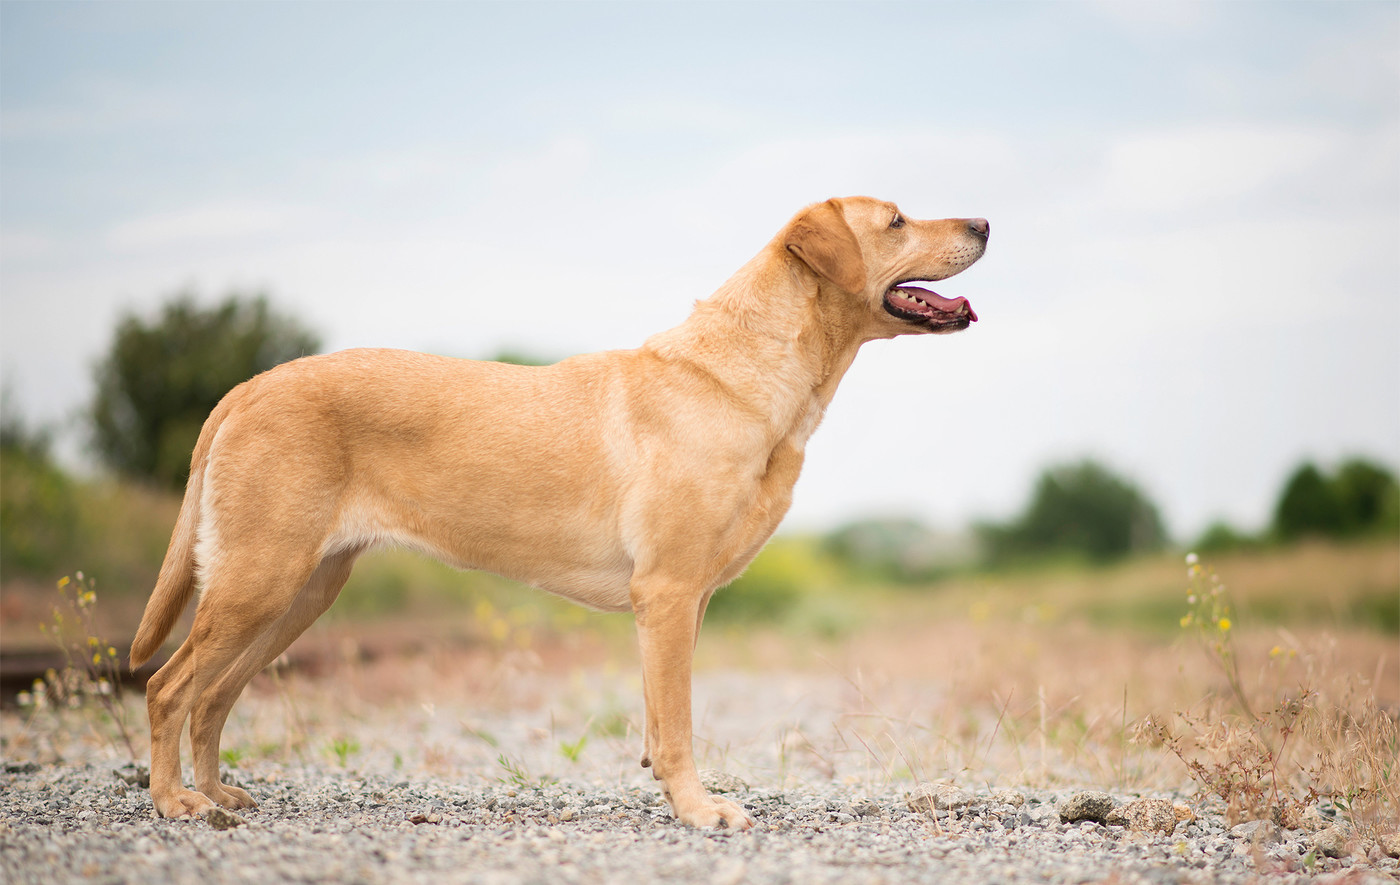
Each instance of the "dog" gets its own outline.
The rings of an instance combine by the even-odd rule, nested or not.
[[[485,569],[604,611],[634,611],[642,664],[645,713],[643,767],[650,767],[676,819],[694,827],[748,829],[754,822],[743,806],[707,792],[698,777],[692,750],[691,671],[697,635],[711,594],[738,576],[763,547],[788,509],[808,441],[863,342],[908,334],[949,334],[978,319],[965,298],[946,298],[915,284],[959,274],[984,254],[990,230],[985,219],[910,220],[890,202],[857,196],[809,205],[680,325],[648,338],[639,349],[580,355],[543,368],[463,360],[392,350],[360,349],[293,360],[246,381],[223,397],[202,427],[171,542],[132,646],[131,665],[137,667],[156,653],[198,587],[199,599],[188,638],[150,680],[146,693],[151,732],[150,794],[160,817],[202,816],[216,805],[236,809],[257,807],[247,791],[219,782],[219,745],[227,714],[245,686],[334,602],[358,556],[377,545],[400,544],[465,569]],[[189,718],[196,792],[182,784],[179,742]]]

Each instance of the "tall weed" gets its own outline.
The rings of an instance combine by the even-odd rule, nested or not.
[[[1178,711],[1167,719],[1151,715],[1136,726],[1136,739],[1165,747],[1178,758],[1195,781],[1225,802],[1227,822],[1266,818],[1288,827],[1306,826],[1308,810],[1320,799],[1330,800],[1358,832],[1371,835],[1395,830],[1400,808],[1400,743],[1394,714],[1380,709],[1368,680],[1330,664],[1327,655],[1276,644],[1250,681],[1235,644],[1236,610],[1225,584],[1192,553],[1188,558],[1187,612],[1180,625],[1191,632],[1223,678],[1224,690],[1209,693],[1196,708]]]

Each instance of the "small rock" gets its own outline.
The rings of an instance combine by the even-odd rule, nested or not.
[[[913,812],[931,812],[937,810],[948,810],[962,808],[971,804],[972,799],[966,792],[954,785],[948,784],[926,784],[919,784],[906,798],[907,807]]]
[[[32,761],[27,761],[23,763],[5,763],[4,768],[5,773],[27,774],[31,774],[40,770],[40,765]]]
[[[415,813],[408,818],[409,822],[415,824],[436,824],[441,822],[441,815],[436,813]]]
[[[567,807],[560,811],[559,815],[559,819],[566,822],[575,819],[577,812],[573,807]]]
[[[1256,844],[1273,844],[1281,840],[1281,832],[1276,824],[1269,820],[1255,820],[1242,823],[1229,830],[1232,837],[1248,840]]]
[[[1171,803],[1167,800],[1151,798],[1143,798],[1134,800],[1120,807],[1111,810],[1105,817],[1106,823],[1113,824],[1117,823],[1134,832],[1157,832],[1171,834],[1178,822],[1178,818]]]
[[[1313,837],[1313,847],[1325,856],[1336,858],[1344,856],[1347,852],[1347,836],[1339,827],[1331,826],[1318,831]]]
[[[150,774],[147,766],[129,763],[114,770],[114,774],[125,783],[145,789],[149,789],[150,783]]]
[[[989,798],[989,802],[996,805],[1006,805],[1017,807],[1023,806],[1026,800],[1024,794],[1017,790],[1012,789],[1002,788],[992,792]]]
[[[699,776],[702,786],[708,791],[714,793],[732,793],[745,792],[749,791],[749,785],[740,778],[715,769],[704,769],[699,772]]]
[[[220,830],[232,829],[243,825],[247,822],[240,816],[220,806],[215,806],[205,813],[204,819],[213,829]]]
[[[1377,841],[1377,845],[1384,854],[1392,858],[1400,858],[1400,833],[1392,833],[1378,836]]]
[[[1317,806],[1309,806],[1300,816],[1299,822],[1302,829],[1312,832],[1317,832],[1333,825],[1336,811],[1329,806],[1325,810]]]
[[[1193,822],[1197,819],[1196,815],[1192,809],[1184,804],[1174,803],[1172,806],[1174,815],[1179,822]]]
[[[1058,810],[1060,820],[1066,823],[1073,823],[1087,820],[1102,824],[1106,822],[1108,816],[1114,808],[1114,800],[1106,793],[1095,791],[1079,791],[1059,805]]]

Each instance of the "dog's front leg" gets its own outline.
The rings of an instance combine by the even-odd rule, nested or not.
[[[691,826],[748,829],[754,820],[741,806],[727,799],[711,796],[700,783],[694,762],[692,742],[691,691],[692,663],[703,591],[679,582],[652,577],[633,580],[632,595],[642,661],[646,728],[644,765],[649,760],[654,777],[662,782],[662,791],[678,820]]]

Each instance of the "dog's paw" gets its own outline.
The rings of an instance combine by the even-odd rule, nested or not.
[[[257,809],[257,803],[247,792],[237,787],[219,784],[212,790],[206,791],[208,798],[219,805],[229,809]]]
[[[186,818],[201,817],[214,807],[215,803],[202,793],[182,788],[167,792],[151,792],[157,814],[164,818]]]
[[[752,827],[755,822],[752,816],[740,805],[728,799],[712,796],[705,796],[703,800],[690,807],[673,809],[681,822],[693,827],[709,829],[727,829],[746,830]]]

